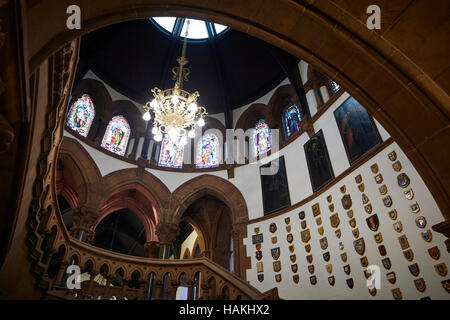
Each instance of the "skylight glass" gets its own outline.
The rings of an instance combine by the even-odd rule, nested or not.
[[[228,30],[229,29],[227,26],[216,23],[193,19],[188,18],[170,17],[155,17],[150,19],[160,27],[170,33],[175,37],[181,37],[182,40],[185,36],[187,25],[187,21],[189,21],[189,28],[187,38],[195,40],[204,40],[215,36]],[[208,30],[212,30],[210,34]]]
[[[214,23],[214,26],[217,34],[221,33],[222,32],[226,29],[227,29],[227,26],[222,25],[220,24]]]
[[[175,17],[153,17],[154,21],[156,22],[162,27],[166,30],[171,33],[173,30],[176,19]]]
[[[208,33],[207,31],[205,22],[200,20],[190,19],[186,19],[185,21],[180,36],[185,37],[187,26],[187,21],[190,21],[189,28],[187,36],[188,39],[203,39],[208,38]]]

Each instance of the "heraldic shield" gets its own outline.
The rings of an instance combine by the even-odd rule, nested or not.
[[[366,219],[367,224],[370,230],[375,232],[376,231],[378,230],[379,224],[379,220],[377,214],[375,214]]]
[[[310,231],[311,230],[307,229],[303,231],[301,231],[301,236],[302,242],[306,243],[309,242],[310,238],[311,238]]]
[[[365,250],[365,245],[364,238],[359,238],[353,242],[355,251],[359,254],[362,255],[364,254]]]
[[[352,202],[351,198],[349,194],[344,195],[341,199],[341,200],[343,208],[347,210],[351,208],[352,204]]]
[[[271,249],[271,254],[274,260],[278,260],[280,256],[280,247],[276,247],[276,248]]]

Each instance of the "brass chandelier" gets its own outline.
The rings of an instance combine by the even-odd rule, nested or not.
[[[189,20],[187,20],[187,26],[182,51],[182,55],[177,60],[179,66],[172,69],[173,77],[175,84],[174,88],[163,90],[156,87],[151,90],[155,99],[146,103],[143,107],[145,111],[143,118],[146,122],[151,119],[151,110],[154,116],[152,133],[155,141],[161,141],[165,135],[174,142],[177,141],[183,145],[187,144],[187,137],[191,138],[195,138],[195,128],[205,126],[204,116],[207,115],[205,107],[198,106],[197,100],[200,95],[197,91],[190,93],[183,89],[183,82],[188,81],[189,69],[184,67],[189,62],[186,58],[186,47],[189,25]]]

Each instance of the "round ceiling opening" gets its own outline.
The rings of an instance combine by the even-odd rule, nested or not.
[[[189,27],[187,35],[187,38],[193,40],[205,40],[211,37],[214,37],[228,30],[228,27],[217,23],[213,23],[205,21],[187,18],[167,17],[155,17],[151,19],[156,25],[172,35],[183,38],[186,36],[187,22],[189,19]]]

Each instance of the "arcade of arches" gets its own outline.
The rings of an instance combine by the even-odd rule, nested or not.
[[[450,287],[449,158],[449,80],[448,1],[379,1],[383,16],[381,31],[365,28],[367,1],[257,1],[229,1],[217,4],[192,0],[176,1],[78,1],[82,11],[81,30],[66,29],[68,1],[31,1],[6,1],[0,5],[0,102],[1,212],[0,299],[191,300],[222,299],[449,299]],[[150,88],[172,86],[171,69],[181,51],[186,20],[197,26],[186,41],[190,73],[185,90],[200,92],[199,102],[208,110],[204,125],[185,146],[165,138],[160,143],[152,138],[152,122],[142,119]],[[381,275],[381,289],[365,285],[373,265]],[[81,271],[80,287],[70,288],[68,280],[73,265]],[[148,19],[169,16],[177,19]]]

